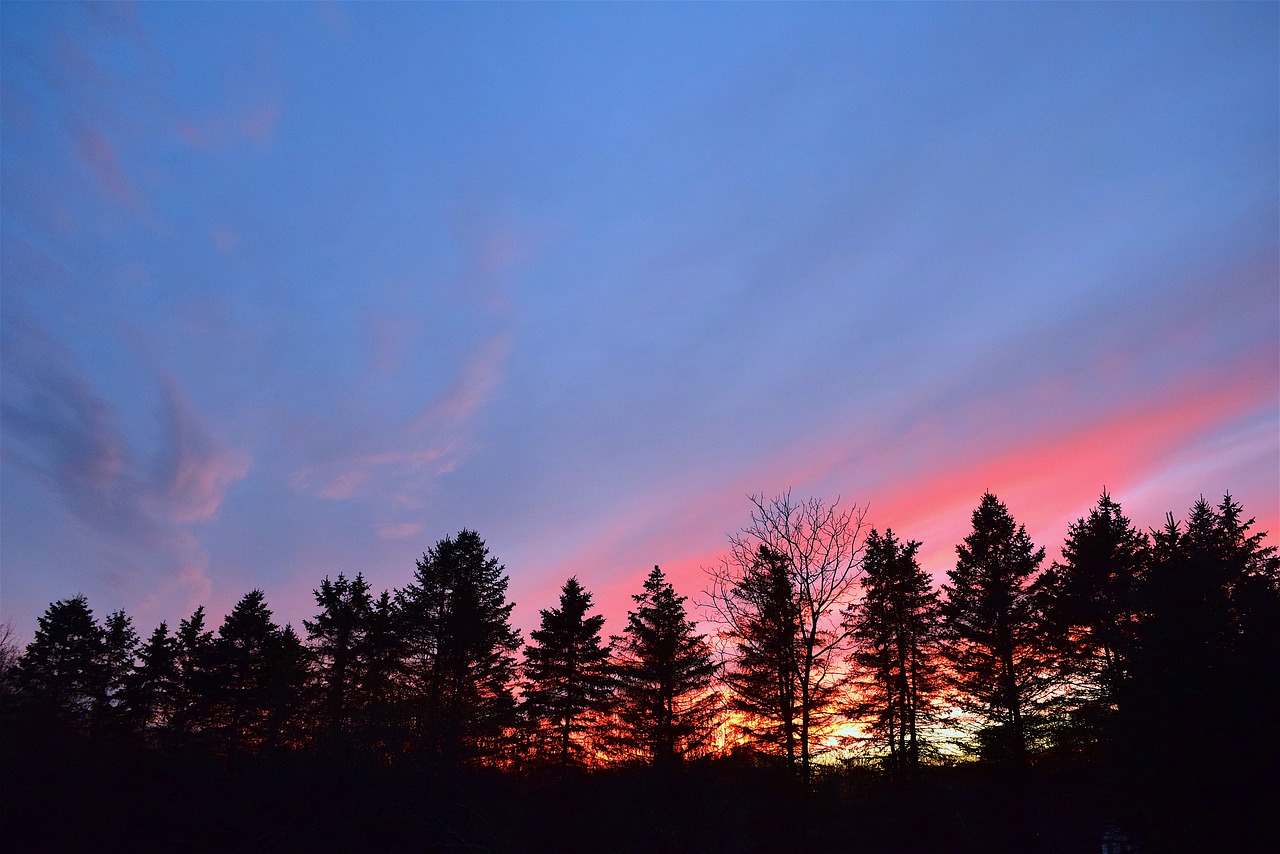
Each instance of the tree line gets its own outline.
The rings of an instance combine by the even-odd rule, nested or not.
[[[918,562],[920,542],[865,526],[863,509],[811,500],[753,498],[753,516],[709,578],[701,603],[719,631],[701,635],[688,603],[657,566],[648,574],[619,635],[607,637],[589,591],[571,577],[526,644],[512,625],[506,570],[474,530],[441,539],[422,556],[407,587],[375,595],[364,576],[325,578],[314,592],[317,612],[298,630],[277,624],[261,590],[245,594],[214,632],[202,607],[172,628],[163,622],[144,641],[122,610],[96,620],[84,595],[51,603],[25,653],[8,650],[3,678],[7,706],[27,714],[54,716],[86,731],[135,738],[155,746],[200,745],[222,754],[312,747],[391,758],[416,757],[442,765],[490,764],[516,769],[537,765],[666,764],[726,752],[773,758],[808,781],[820,755],[854,741],[892,775],[908,779],[957,747],[983,760],[1018,765],[1046,756],[1120,754],[1148,768],[1161,765],[1171,744],[1202,744],[1216,753],[1255,754],[1260,722],[1275,723],[1280,629],[1280,560],[1229,494],[1216,506],[1200,498],[1186,518],[1148,533],[1138,529],[1105,490],[1088,514],[1070,526],[1058,561],[1044,567],[1045,553],[994,495],[984,494],[941,590]]]

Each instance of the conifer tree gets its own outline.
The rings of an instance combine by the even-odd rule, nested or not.
[[[934,656],[937,650],[939,606],[929,575],[920,567],[916,555],[921,544],[917,541],[899,542],[890,528],[881,536],[874,528],[867,537],[863,565],[864,600],[847,612],[857,645],[851,659],[859,675],[859,695],[851,710],[858,716],[871,716],[870,730],[887,748],[887,765],[893,773],[911,777],[919,766],[923,738],[921,730],[934,719],[930,702],[940,689]]]
[[[80,724],[89,723],[100,698],[105,695],[104,632],[94,617],[84,594],[54,602],[37,621],[38,627],[33,641],[27,648],[19,664],[19,685],[32,699],[71,721]]]
[[[1265,835],[1274,838],[1274,799],[1258,781],[1270,778],[1280,760],[1280,745],[1271,731],[1280,703],[1280,563],[1275,546],[1264,545],[1265,532],[1251,532],[1254,523],[1228,493],[1217,508],[1201,497],[1192,508],[1184,529],[1169,513],[1164,529],[1153,532],[1150,567],[1138,593],[1144,618],[1140,622],[1126,705],[1122,709],[1121,763],[1157,818],[1153,847],[1172,850],[1252,850]]]
[[[972,515],[973,530],[957,548],[957,565],[949,572],[942,609],[945,644],[943,648],[955,689],[954,700],[962,709],[977,716],[985,728],[978,735],[985,755],[1025,763],[1035,704],[1043,699],[1049,683],[1048,662],[1050,653],[1045,643],[1032,583],[1046,552],[1033,545],[1023,526],[1017,525],[1005,505],[988,492]]]
[[[364,665],[363,656],[373,609],[373,603],[368,584],[359,573],[350,581],[341,572],[333,582],[327,576],[313,593],[321,612],[312,620],[304,620],[322,699],[324,726],[329,740],[337,740],[348,731],[355,693],[362,686]]]
[[[1073,705],[1072,715],[1083,723],[1087,721],[1099,727],[1124,700],[1141,617],[1138,593],[1146,569],[1150,542],[1122,513],[1120,505],[1104,490],[1089,515],[1071,524],[1062,551],[1062,562],[1056,562],[1039,581],[1046,623],[1064,682],[1070,689],[1064,698]],[[1070,738],[1078,743],[1084,735],[1073,727]]]
[[[189,618],[180,621],[175,637],[175,648],[178,683],[174,710],[169,727],[175,737],[181,740],[195,731],[206,728],[210,725],[216,691],[216,675],[213,669],[215,642],[213,632],[206,628],[204,606],[198,606]]]
[[[515,723],[515,704],[512,687],[516,671],[516,654],[521,646],[519,632],[509,625],[514,604],[505,599],[508,582],[504,567],[491,555],[477,532],[465,530],[438,542],[418,561],[414,581],[396,596],[407,653],[405,663],[417,743],[427,755],[447,765],[467,762],[497,753],[504,730]]]
[[[624,635],[613,639],[616,677],[618,681],[616,715],[620,726],[619,741],[627,752],[663,766],[705,749],[719,701],[711,686],[716,667],[708,641],[696,631],[696,624],[687,617],[684,596],[678,596],[659,567],[655,566],[644,583],[643,592],[632,596],[637,608],[629,613]]]
[[[755,560],[730,591],[737,621],[732,626],[729,665],[722,678],[731,692],[730,707],[744,715],[739,725],[750,740],[771,746],[785,757],[789,766],[796,766],[800,736],[799,707],[800,703],[801,613],[786,557],[761,544],[757,549]]]
[[[163,730],[169,725],[180,704],[181,679],[178,662],[179,650],[178,639],[170,635],[167,624],[162,622],[140,648],[138,665],[125,688],[124,701],[131,727],[146,734]]]
[[[287,633],[274,623],[262,591],[256,588],[242,598],[224,620],[212,649],[212,662],[215,675],[217,716],[226,745],[232,749],[255,749],[267,746],[277,738],[280,729],[279,710],[282,700],[282,682],[291,681],[295,645],[300,659],[300,644],[291,629]]]
[[[127,724],[122,718],[126,687],[133,677],[139,643],[139,638],[130,618],[122,609],[108,615],[103,630],[101,695],[97,700],[96,716],[104,722],[119,725]]]
[[[552,744],[551,751],[561,766],[582,760],[583,747],[579,741],[592,715],[602,712],[609,700],[612,684],[609,666],[610,646],[602,641],[603,615],[587,615],[592,605],[592,595],[583,589],[576,578],[570,577],[563,587],[557,608],[542,610],[540,628],[531,632],[531,642],[525,649],[524,675],[526,686],[524,693],[526,716],[538,732],[547,732]]]

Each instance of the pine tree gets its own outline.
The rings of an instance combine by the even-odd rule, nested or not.
[[[323,717],[328,739],[335,741],[348,732],[355,693],[362,684],[365,663],[362,659],[373,611],[373,603],[368,584],[359,573],[350,581],[341,572],[335,581],[325,578],[313,593],[321,612],[312,620],[304,620],[320,690],[323,695]]]
[[[724,627],[736,665],[728,669],[729,684],[747,716],[747,734],[781,750],[792,767],[797,763],[803,780],[809,782],[813,759],[834,721],[841,679],[840,665],[851,636],[838,617],[857,581],[863,548],[860,540],[865,510],[855,505],[845,510],[815,497],[799,503],[786,493],[766,503],[762,496],[750,497],[754,508],[750,525],[730,538],[732,547],[718,567],[712,567],[708,604]],[[781,633],[767,640],[758,634],[776,619]],[[790,596],[790,605],[774,597]],[[768,647],[775,642],[783,645],[775,650]],[[760,610],[766,604],[774,613]]]
[[[956,704],[978,717],[984,728],[978,735],[985,754],[1019,763],[1026,762],[1032,712],[1047,690],[1049,654],[1038,615],[1032,583],[1046,552],[1033,545],[1023,526],[1017,525],[1007,509],[995,496],[987,492],[972,517],[973,530],[957,548],[957,565],[949,574],[942,606],[945,656],[952,672]]]
[[[175,648],[178,679],[174,711],[170,720],[170,730],[180,741],[195,732],[209,727],[217,688],[214,667],[215,640],[212,631],[205,628],[205,614],[203,606],[198,606],[190,617],[180,622],[175,637]]]
[[[789,766],[796,765],[800,729],[798,715],[800,702],[801,610],[797,601],[786,557],[760,544],[754,562],[730,591],[737,616],[731,634],[731,660],[723,678],[731,693],[730,707],[742,714],[740,726],[749,739],[776,748],[786,759]]]
[[[224,743],[231,749],[259,749],[275,739],[279,728],[279,718],[272,713],[278,703],[283,661],[282,647],[289,645],[281,628],[274,623],[262,591],[256,588],[242,598],[223,622],[212,650],[212,659],[216,688],[216,717],[223,734]]]
[[[1169,513],[1164,529],[1153,532],[1150,567],[1140,587],[1141,619],[1126,705],[1122,707],[1121,754],[1133,788],[1148,800],[1154,819],[1153,847],[1174,850],[1263,850],[1257,840],[1274,835],[1274,800],[1257,781],[1268,779],[1280,761],[1280,744],[1270,731],[1280,705],[1280,564],[1275,547],[1263,545],[1264,533],[1250,533],[1255,520],[1244,518],[1241,507],[1227,494],[1217,509],[1202,497],[1192,508],[1184,529]]]
[[[131,728],[146,734],[162,731],[167,728],[179,708],[181,687],[181,677],[179,669],[179,647],[177,639],[170,635],[167,624],[162,622],[140,648],[139,663],[125,688],[124,703]]]
[[[514,604],[505,600],[508,581],[504,567],[492,556],[476,531],[463,530],[455,537],[441,540],[418,561],[414,582],[396,595],[407,649],[406,667],[417,743],[427,755],[448,765],[496,755],[503,730],[514,724],[515,702],[512,691],[521,636],[509,623]]]
[[[1096,730],[1103,727],[1124,699],[1137,640],[1140,611],[1137,597],[1147,564],[1150,542],[1122,513],[1121,508],[1104,490],[1090,514],[1072,524],[1062,550],[1062,561],[1053,565],[1039,581],[1045,618],[1063,680],[1070,689],[1064,698],[1070,705],[1074,725],[1067,730],[1068,740],[1077,746],[1086,738],[1081,726]]]
[[[78,595],[70,599],[53,602],[37,621],[38,628],[19,665],[18,681],[23,691],[38,703],[49,707],[56,714],[78,724],[88,724],[106,690],[106,676],[103,664],[104,648],[104,633],[93,614],[84,595]]]
[[[132,679],[136,663],[139,638],[130,618],[122,609],[108,615],[103,631],[101,696],[96,699],[96,715],[102,722],[114,725],[128,725],[122,718],[126,687]]]
[[[934,656],[937,649],[939,605],[928,574],[920,568],[916,555],[921,544],[917,541],[898,542],[890,528],[882,537],[874,528],[867,537],[863,565],[864,600],[847,612],[857,645],[851,660],[860,676],[858,697],[851,710],[858,716],[871,716],[870,732],[887,747],[887,764],[892,773],[912,777],[919,766],[923,738],[921,730],[934,719],[930,702],[938,692],[939,682]]]
[[[610,647],[603,642],[600,633],[605,619],[600,615],[586,615],[592,604],[591,594],[583,589],[576,579],[571,577],[563,586],[558,608],[542,611],[540,628],[531,632],[531,643],[526,647],[524,669],[526,687],[524,692],[526,716],[538,732],[549,727],[558,762],[563,765],[582,760],[583,747],[579,742],[586,720],[603,711],[613,689],[609,666]]]
[[[626,751],[657,765],[666,765],[705,749],[718,705],[718,696],[710,689],[717,670],[708,641],[696,632],[696,624],[686,616],[685,596],[678,596],[657,565],[645,580],[643,592],[632,596],[637,608],[629,613],[623,636],[612,639],[615,652],[614,668],[618,682],[616,715],[619,723],[619,740]]]

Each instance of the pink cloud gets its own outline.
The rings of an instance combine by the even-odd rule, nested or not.
[[[342,474],[332,480],[320,490],[320,496],[332,500],[338,500],[350,498],[366,480],[367,472],[359,470],[353,470]]]
[[[419,523],[380,524],[377,529],[379,538],[386,540],[402,540],[418,536],[425,527]]]
[[[165,385],[165,399],[170,445],[168,456],[162,463],[162,479],[164,510],[174,521],[184,523],[209,521],[215,515],[230,484],[245,476],[250,468],[247,456],[229,449],[206,432],[196,419],[175,381],[171,379]]]
[[[104,137],[95,129],[82,124],[73,132],[77,151],[91,174],[105,193],[128,209],[136,211],[142,207],[142,196],[128,179],[114,150]]]
[[[262,145],[266,145],[270,143],[280,116],[280,107],[275,101],[265,101],[241,116],[239,122],[240,128],[244,134],[252,140]]]
[[[441,399],[432,403],[421,413],[412,425],[412,429],[419,430],[442,420],[454,424],[465,421],[490,399],[493,392],[502,381],[505,364],[513,345],[513,336],[507,332],[491,337],[465,366],[456,381]]]

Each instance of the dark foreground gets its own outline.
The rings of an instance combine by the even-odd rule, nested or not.
[[[305,752],[223,758],[194,751],[164,752],[91,741],[75,734],[10,729],[3,736],[3,849],[12,852],[101,851],[728,852],[1100,852],[1108,829],[1119,828],[1144,851],[1279,851],[1267,801],[1276,788],[1273,779],[1231,792],[1206,790],[1186,800],[1164,793],[1119,794],[1125,786],[1086,762],[1047,764],[1019,771],[976,765],[930,768],[915,785],[894,784],[866,768],[830,769],[807,790],[775,770],[732,759],[695,764],[668,775],[642,769],[587,773],[544,770],[523,776],[486,769],[444,773],[410,762],[392,765]]]

